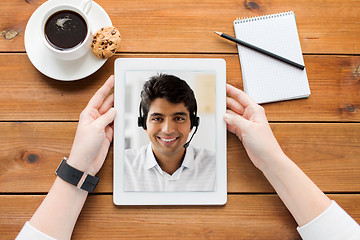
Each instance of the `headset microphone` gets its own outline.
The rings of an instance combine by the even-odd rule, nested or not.
[[[197,116],[197,125],[195,125],[195,129],[196,128],[189,141],[184,144],[183,147],[186,149],[189,145],[194,136],[198,129],[199,122],[199,118]]]

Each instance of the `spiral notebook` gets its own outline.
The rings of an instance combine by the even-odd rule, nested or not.
[[[237,44],[240,61],[244,88],[244,91],[258,103],[263,103],[287,100],[308,97],[310,94],[310,90],[306,72],[306,69],[302,70],[299,69],[263,54]],[[234,27],[236,38],[240,39],[251,44],[291,60],[300,64],[304,64],[301,48],[296,25],[295,15],[292,11],[282,13],[262,16],[244,19],[238,19],[234,21]]]

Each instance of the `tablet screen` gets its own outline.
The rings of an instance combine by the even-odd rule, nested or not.
[[[214,191],[216,187],[216,171],[215,92],[215,73],[203,71],[194,72],[190,71],[126,71],[125,76],[125,139],[124,154],[125,164],[124,187],[125,191],[151,191],[158,192],[181,191]],[[139,126],[139,117],[141,122]]]

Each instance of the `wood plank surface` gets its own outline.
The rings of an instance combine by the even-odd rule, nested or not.
[[[359,178],[360,172],[360,123],[274,123],[270,125],[285,153],[304,170],[323,191],[330,192],[360,192],[360,182]],[[54,172],[63,156],[68,156],[76,129],[77,123],[61,122],[30,122],[6,123],[2,122],[0,126],[0,183],[0,193],[16,193],[47,192],[55,179]],[[260,172],[251,163],[241,143],[234,134],[229,133],[227,138],[228,146],[227,152],[228,156],[228,193],[274,192],[272,188]],[[112,193],[112,178],[113,162],[112,147],[105,163],[99,174],[101,181],[96,190],[97,192]],[[29,181],[33,185],[29,189]]]
[[[90,195],[76,225],[72,239],[204,239],[290,239],[301,239],[296,230],[297,225],[278,197],[274,195],[229,195],[226,206],[154,206],[132,207],[118,207],[112,204],[112,196],[106,195]],[[23,225],[32,215],[45,196],[11,196],[0,196],[0,231],[4,240],[13,239],[21,229]],[[356,221],[360,223],[360,196],[355,194],[348,195],[328,195],[333,199],[349,213]]]
[[[144,57],[209,58],[224,58],[227,63],[227,82],[241,89],[243,88],[239,60],[237,54],[227,55],[205,54],[154,55],[134,54],[120,54],[108,60],[102,68],[94,74],[82,80],[70,82],[57,81],[44,76],[34,68],[25,54],[0,54],[0,74],[1,78],[0,85],[0,121],[77,121],[80,113],[96,90],[101,86],[108,76],[114,72],[114,62],[115,58]],[[309,99],[304,99],[274,103],[264,105],[269,121],[333,121],[346,122],[351,121],[356,122],[360,121],[360,56],[318,56],[305,56],[305,63],[311,91]]]
[[[360,25],[360,0],[328,0],[324,1],[308,0],[198,0],[136,0],[95,0],[109,15],[113,23],[121,32],[122,42],[118,54],[108,60],[104,66],[92,75],[82,80],[70,82],[56,81],[41,74],[30,62],[25,52],[24,33],[27,22],[32,14],[45,0],[0,0],[0,227],[1,239],[13,239],[35,211],[49,190],[55,178],[54,172],[62,157],[69,154],[80,113],[95,92],[114,71],[115,58],[151,57],[156,58],[224,58],[227,64],[227,82],[239,88],[243,88],[240,65],[236,45],[213,34],[214,30],[234,35],[233,20],[239,17],[248,17],[281,12],[291,10],[295,12],[298,31],[311,91],[310,98],[263,105],[272,129],[284,151],[330,198],[335,200],[360,224]],[[296,223],[260,171],[252,165],[241,143],[235,135],[228,133],[227,142],[228,203],[224,206],[115,206],[112,200],[113,174],[113,145],[99,175],[101,179],[95,193],[90,195],[78,220],[72,239],[290,239],[301,239],[296,230]]]
[[[303,53],[322,53],[351,54],[360,53],[360,39],[359,34],[360,24],[358,11],[360,7],[360,1],[356,0],[339,1],[335,0],[319,1],[305,0],[301,1],[295,0],[229,0],[225,2],[221,0],[208,0],[204,1],[182,0],[165,1],[161,0],[118,1],[114,0],[96,0],[105,9],[112,20],[114,26],[119,28],[123,39],[120,52],[137,52],[216,53],[237,53],[235,45],[224,40],[215,35],[213,31],[221,31],[230,34],[234,34],[233,25],[233,20],[239,17],[249,17],[282,12],[291,10],[295,12],[300,41]],[[45,0],[1,0],[0,5],[1,10],[0,19],[0,52],[12,52],[25,51],[23,40],[26,24],[31,15]]]

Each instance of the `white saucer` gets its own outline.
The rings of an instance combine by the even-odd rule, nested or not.
[[[39,30],[39,23],[42,15],[49,9],[58,4],[70,4],[79,6],[82,0],[49,0],[40,6],[31,16],[26,26],[24,38],[26,51],[29,58],[32,63],[40,72],[49,77],[57,80],[68,81],[76,80],[84,78],[90,75],[99,69],[106,61],[95,57],[89,46],[89,52],[79,59],[73,60],[62,60],[55,57],[43,43],[40,37]],[[93,1],[91,10],[88,15],[89,21],[93,32],[103,27],[112,25],[111,19],[102,7]]]

